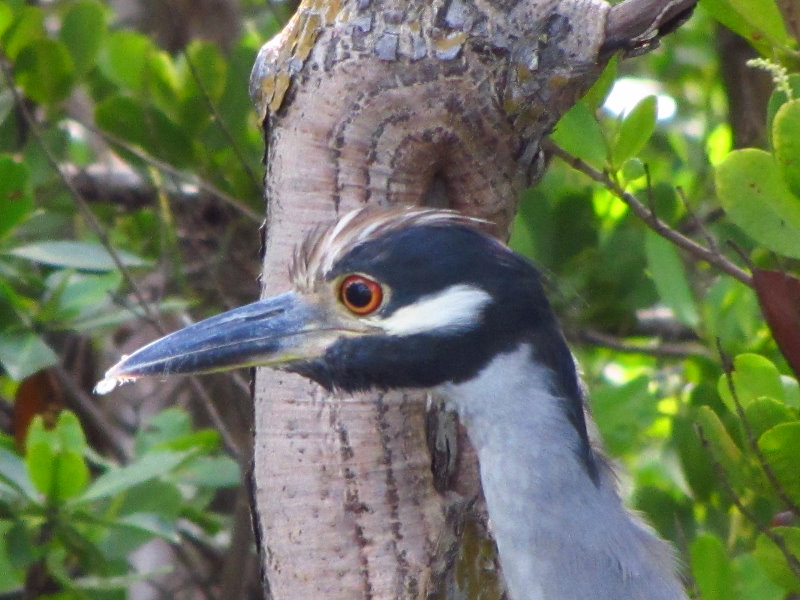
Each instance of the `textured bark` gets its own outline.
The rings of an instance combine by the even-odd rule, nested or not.
[[[545,164],[538,142],[597,77],[610,50],[637,48],[656,39],[662,28],[656,18],[675,19],[675,11],[636,21],[615,6],[620,27],[606,32],[607,4],[600,0],[339,0],[306,0],[280,35],[263,47],[254,67],[251,91],[265,126],[267,223],[264,263],[264,295],[287,290],[287,265],[295,243],[312,227],[365,204],[445,205],[494,222],[496,235],[506,237],[520,192],[540,175]],[[363,394],[356,397],[332,397],[296,375],[258,370],[255,388],[254,502],[267,586],[275,599],[321,599],[502,598],[504,589],[487,529],[474,454],[455,418],[434,409],[426,415],[426,399],[418,394]],[[690,7],[692,1],[662,3]]]

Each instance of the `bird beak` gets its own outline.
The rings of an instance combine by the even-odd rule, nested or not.
[[[346,330],[332,321],[336,320],[315,304],[311,303],[295,292],[288,292],[278,296],[249,304],[207,319],[159,339],[126,356],[106,372],[104,379],[97,384],[95,391],[101,394],[109,392],[118,385],[148,375],[191,374],[207,373],[257,365],[278,366],[322,355],[329,344],[339,336],[360,333]]]

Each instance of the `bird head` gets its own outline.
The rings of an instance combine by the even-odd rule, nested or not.
[[[544,294],[538,273],[530,263],[481,230],[484,223],[447,210],[419,209],[355,210],[329,226],[316,229],[298,246],[290,269],[292,290],[221,314],[159,339],[124,358],[109,370],[96,389],[103,394],[122,382],[149,375],[205,373],[249,366],[268,366],[299,373],[330,389],[352,391],[368,389],[423,388],[464,381],[476,375],[495,356],[528,341],[540,359],[551,367],[571,395],[579,396],[573,362]]]

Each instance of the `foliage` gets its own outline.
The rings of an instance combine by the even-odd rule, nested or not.
[[[195,528],[191,534],[205,536],[210,542],[226,523],[207,509],[216,489],[240,484],[239,466],[231,458],[219,454],[219,435],[213,430],[193,430],[187,412],[173,407],[158,414],[135,436],[135,457],[124,467],[110,462],[90,450],[77,417],[70,411],[61,412],[54,428],[48,430],[38,415],[29,428],[24,456],[17,453],[12,437],[0,436],[0,594],[21,588],[29,575],[38,569],[56,581],[62,591],[46,597],[61,600],[87,598],[124,598],[124,590],[133,582],[154,575],[132,573],[125,559],[132,551],[156,537],[176,544],[192,524]]]
[[[572,337],[591,344],[580,346],[579,358],[586,372],[593,410],[609,451],[628,465],[635,483],[631,500],[685,557],[693,595],[707,599],[777,599],[800,590],[800,473],[797,460],[800,435],[797,344],[800,339],[800,282],[794,277],[800,256],[800,189],[798,185],[800,110],[797,45],[773,0],[722,0],[703,3],[690,22],[666,41],[664,50],[633,66],[642,87],[655,85],[638,104],[618,116],[602,108],[619,66],[614,62],[588,95],[560,121],[552,139],[567,152],[555,151],[568,162],[556,161],[540,185],[525,194],[511,243],[536,259],[559,288],[553,297]],[[763,58],[752,66],[772,72],[775,89],[761,118],[768,134],[765,148],[731,149],[733,137],[723,99],[727,93],[713,67],[721,59],[709,45],[715,25],[711,15],[746,37]],[[677,99],[677,112],[670,120],[657,120],[657,94]],[[682,242],[687,237],[709,251],[707,255]]]
[[[630,500],[679,549],[693,596],[711,600],[776,600],[800,589],[799,481],[797,470],[800,400],[795,363],[800,332],[800,285],[794,277],[800,257],[800,65],[795,31],[784,22],[776,0],[704,0],[690,22],[665,39],[662,50],[631,61],[613,61],[597,84],[560,122],[552,138],[563,150],[539,185],[525,193],[511,243],[536,260],[554,283],[550,294],[585,371],[594,413],[610,453],[626,465],[632,480]],[[122,322],[204,301],[186,276],[176,196],[201,189],[255,229],[261,214],[260,167],[263,145],[247,95],[247,78],[257,49],[279,26],[271,11],[252,9],[241,35],[226,54],[209,42],[192,41],[181,54],[168,54],[146,35],[122,28],[106,4],[85,0],[28,5],[20,0],[0,0],[0,328],[0,394],[10,398],[24,378],[60,360],[53,332],[79,331],[99,341]],[[36,420],[28,433],[26,454],[18,455],[8,438],[0,441],[0,590],[13,589],[41,566],[72,597],[118,597],[136,577],[124,559],[136,546],[155,537],[175,542],[187,520],[211,534],[220,523],[207,509],[211,491],[233,481],[232,463],[216,453],[217,442],[212,432],[191,432],[185,413],[168,410],[137,435],[135,458],[125,466],[114,465],[89,449],[74,415],[65,411],[52,431]],[[767,132],[764,147],[735,149],[715,39],[715,19],[747,39],[775,79],[775,90],[761,119]],[[156,201],[128,206],[103,198],[86,202],[75,194],[76,170],[107,164],[123,165],[151,190]],[[654,87],[633,107],[618,116],[602,108],[619,76]],[[156,269],[173,283],[159,302],[145,302],[138,283]],[[677,100],[677,114],[665,120],[658,117],[665,96]]]

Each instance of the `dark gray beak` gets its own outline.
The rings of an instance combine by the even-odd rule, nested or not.
[[[147,375],[192,374],[207,373],[257,365],[269,365],[278,366],[322,355],[326,347],[338,337],[349,333],[335,323],[325,322],[335,320],[295,292],[288,292],[281,295],[240,307],[202,321],[157,340],[126,356],[106,372],[104,379],[97,384],[95,391],[102,394],[110,391],[119,384]]]

